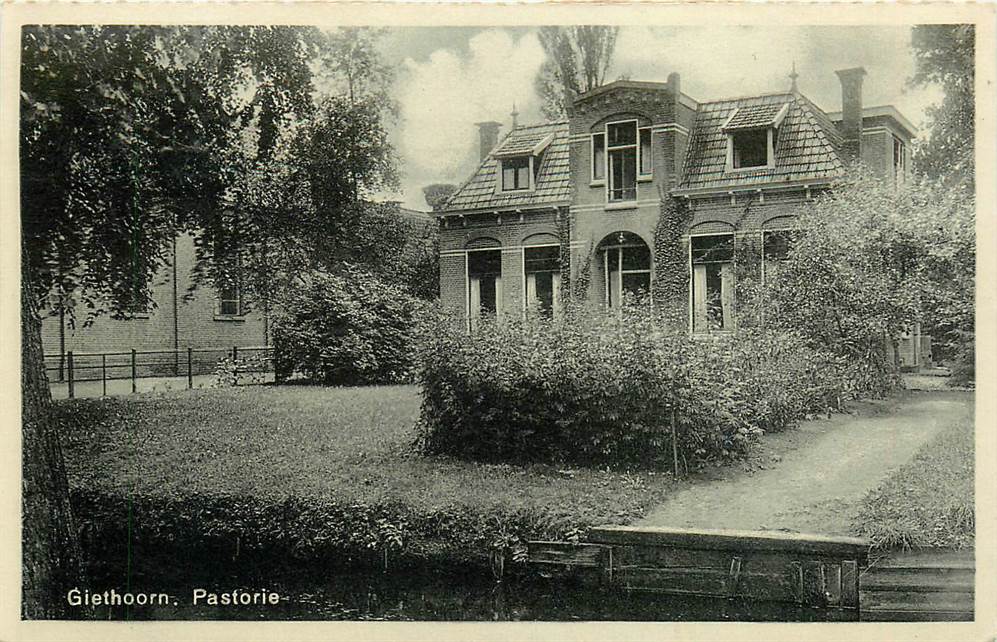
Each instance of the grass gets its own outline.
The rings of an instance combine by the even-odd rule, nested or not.
[[[445,541],[462,548],[487,545],[490,537],[564,537],[594,524],[630,522],[664,499],[675,483],[667,473],[559,469],[554,466],[489,465],[418,454],[413,445],[420,398],[413,386],[342,388],[259,386],[58,402],[56,406],[62,431],[71,489],[91,499],[77,502],[83,521],[115,521],[122,517],[101,512],[100,505],[128,498],[128,521],[144,509],[146,521],[177,519],[191,510],[197,515],[182,524],[159,524],[151,536],[176,537],[161,531],[192,528],[189,537],[203,537],[211,530],[243,528],[248,530],[287,529],[288,516],[260,516],[283,503],[294,503],[298,522],[304,513],[336,524],[314,524],[316,537],[329,538],[325,531],[338,529],[345,547],[376,547],[385,542],[385,520],[406,531],[406,539],[428,546]],[[365,539],[354,531],[377,529]],[[367,515],[349,525],[352,513]],[[333,505],[336,511],[314,511]]]
[[[962,548],[973,546],[975,528],[974,501],[974,426],[971,417],[942,432],[922,448],[913,459],[865,497],[856,522],[858,533],[872,540],[874,547],[882,549],[893,548],[947,547]]]

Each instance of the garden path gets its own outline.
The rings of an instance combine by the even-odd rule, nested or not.
[[[669,527],[745,529],[779,529],[803,532],[846,535],[852,532],[851,523],[863,496],[878,485],[893,471],[908,462],[920,447],[945,428],[959,421],[972,421],[974,406],[972,393],[943,391],[907,392],[897,399],[884,402],[865,402],[858,404],[854,413],[805,422],[796,429],[762,437],[761,460],[747,470],[730,467],[708,481],[691,484],[649,513],[638,525]]]

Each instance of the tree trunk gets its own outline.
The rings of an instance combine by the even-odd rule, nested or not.
[[[66,597],[67,589],[77,586],[83,589],[80,555],[71,513],[66,472],[58,433],[52,419],[50,390],[45,370],[41,340],[41,321],[31,282],[30,268],[26,258],[22,263],[21,306],[22,362],[22,619],[78,618],[87,613],[77,610],[70,612]]]

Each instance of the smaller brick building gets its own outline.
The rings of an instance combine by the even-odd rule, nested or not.
[[[70,351],[76,354],[140,351],[185,351],[189,347],[196,350],[269,347],[271,343],[268,310],[245,300],[238,287],[217,291],[209,286],[202,286],[191,291],[193,280],[192,271],[196,262],[194,240],[190,235],[181,235],[176,240],[171,253],[173,259],[151,282],[151,297],[155,304],[148,311],[131,314],[123,318],[115,318],[108,314],[99,315],[90,326],[84,326],[80,317],[75,326],[57,312],[50,312],[42,318],[42,343],[49,365],[54,365],[64,362],[64,355]],[[397,214],[418,227],[432,221],[426,213],[399,207]],[[77,312],[82,317],[86,310]]]
[[[819,193],[844,177],[859,159],[871,171],[899,183],[907,178],[914,127],[892,106],[865,107],[862,103],[863,68],[838,71],[842,90],[842,111],[827,113],[798,91],[794,77],[788,91],[702,102],[682,93],[679,74],[671,74],[665,83],[616,81],[575,98],[566,121],[516,127],[498,141],[498,122],[480,123],[481,165],[437,213],[441,228],[441,296],[445,305],[465,316],[470,329],[482,314],[517,312],[532,306],[556,315],[564,297],[579,297],[616,308],[627,293],[649,293],[656,303],[673,311],[692,333],[729,332],[737,327],[737,288],[747,253],[753,253],[761,273],[776,268],[798,216]],[[655,249],[665,243],[676,245],[670,262],[663,262]],[[681,229],[670,231],[661,222],[677,221]]]

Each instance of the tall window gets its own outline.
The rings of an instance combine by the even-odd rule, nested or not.
[[[599,245],[603,260],[603,270],[605,301],[609,308],[620,308],[627,294],[640,298],[648,296],[650,292],[651,256],[649,248],[638,235],[630,233],[619,233],[610,236]]]
[[[556,245],[548,246],[528,247],[524,248],[524,269],[526,285],[526,300],[528,309],[535,310],[545,316],[555,315],[560,309],[560,247]]]
[[[507,191],[526,190],[530,189],[530,157],[523,156],[502,159],[501,163],[502,169],[502,191]]]
[[[592,159],[591,178],[592,182],[599,183],[605,181],[605,158],[606,150],[604,133],[592,134]]]
[[[894,176],[896,183],[901,184],[905,181],[906,171],[905,144],[900,138],[893,136],[893,160]]]
[[[242,316],[244,309],[243,304],[241,283],[236,281],[220,288],[219,291],[219,314],[225,316]]]
[[[651,128],[643,128],[639,130],[640,136],[640,176],[646,177],[651,175],[653,169],[652,162],[653,158],[651,146]]]
[[[484,314],[498,315],[501,311],[502,291],[501,264],[501,250],[472,250],[467,253],[468,300],[469,321],[472,329],[476,326],[478,320]]]
[[[637,120],[617,123],[611,123],[607,125],[607,148],[609,171],[609,202],[636,201],[636,185],[638,154],[638,137]]]
[[[701,236],[691,237],[691,254],[693,306],[693,332],[703,332],[733,329],[734,275],[734,265],[733,261],[734,239],[733,233],[719,235]]]

